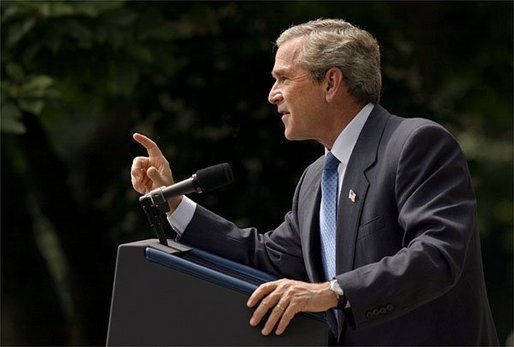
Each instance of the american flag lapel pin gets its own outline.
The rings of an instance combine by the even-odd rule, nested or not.
[[[357,196],[355,192],[351,189],[350,189],[348,197],[351,201],[353,203],[355,203],[357,199]]]

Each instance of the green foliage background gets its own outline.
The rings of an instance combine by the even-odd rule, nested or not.
[[[105,345],[116,248],[119,243],[153,237],[130,183],[129,170],[133,156],[145,154],[131,139],[132,132],[140,131],[156,139],[170,160],[178,180],[201,168],[224,160],[232,164],[237,183],[222,192],[193,198],[243,226],[251,224],[265,230],[278,224],[289,207],[294,186],[304,167],[323,151],[315,143],[289,143],[284,139],[282,124],[274,108],[265,100],[272,83],[270,73],[273,62],[272,41],[289,25],[320,17],[342,17],[374,34],[382,46],[384,86],[381,103],[395,114],[428,117],[445,125],[457,137],[468,158],[478,198],[485,274],[492,308],[502,344],[512,330],[513,293],[512,288],[512,67],[513,63],[512,2],[239,2],[1,1],[1,13],[1,345]]]

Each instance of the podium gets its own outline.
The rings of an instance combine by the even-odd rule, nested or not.
[[[287,329],[280,337],[273,333],[268,336],[260,335],[264,321],[257,327],[250,326],[249,321],[253,311],[246,306],[247,299],[259,284],[276,279],[268,274],[209,253],[170,241],[168,247],[160,244],[157,238],[119,245],[107,337],[107,346],[222,345],[242,346],[251,345],[259,346],[274,345],[327,345],[327,328],[323,314],[301,313],[295,316]]]

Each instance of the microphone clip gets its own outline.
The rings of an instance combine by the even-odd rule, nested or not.
[[[139,201],[142,206],[149,205],[154,206],[159,209],[163,213],[169,212],[169,206],[165,197],[163,191],[165,187],[163,186],[158,188],[157,188],[146,194],[140,197]]]
[[[163,192],[162,192],[165,187],[160,187],[140,197],[139,201],[146,215],[151,228],[153,229],[159,240],[162,245],[168,246],[168,244],[163,225],[163,215],[171,210],[167,201],[164,196]]]

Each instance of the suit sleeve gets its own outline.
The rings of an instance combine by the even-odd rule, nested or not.
[[[303,280],[308,278],[304,264],[297,220],[297,210],[298,190],[303,180],[303,176],[295,191],[292,210],[285,215],[284,220],[276,229],[260,234],[256,228],[240,228],[233,223],[198,205],[191,222],[182,235],[180,241],[211,252],[238,262],[242,263],[281,277]]]
[[[395,254],[385,257],[379,261],[352,270],[337,277],[351,304],[356,327],[386,321],[403,315],[442,296],[453,287],[461,275],[471,237],[476,230],[476,204],[466,160],[456,141],[445,129],[434,123],[419,123],[414,127],[399,128],[395,135],[401,138],[393,152],[388,154],[390,161],[388,168],[395,184],[394,193],[398,215],[398,223],[403,232],[403,241],[401,249]]]

